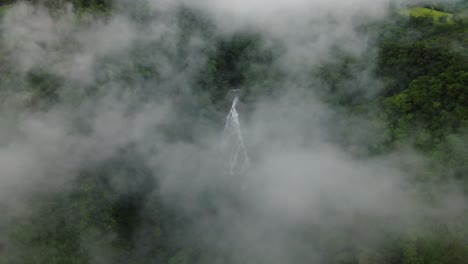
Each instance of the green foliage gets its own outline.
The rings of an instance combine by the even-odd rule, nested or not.
[[[216,48],[210,55],[206,65],[200,75],[199,80],[200,89],[209,95],[210,104],[218,105],[225,100],[225,96],[229,90],[242,88],[245,97],[254,97],[266,92],[266,82],[272,81],[275,71],[272,67],[273,59],[273,51],[265,47],[261,39],[258,35],[252,34],[238,33],[227,38],[219,39],[216,43]]]
[[[51,9],[60,9],[64,8],[67,4],[71,4],[77,11],[82,12],[80,11],[101,12],[105,12],[109,11],[112,7],[114,0],[31,0],[32,3],[37,4],[42,4]]]
[[[10,7],[10,2],[2,2],[4,3],[0,3],[0,18]]]
[[[399,22],[386,28],[387,33],[381,36],[380,42],[379,61],[377,73],[386,81],[386,87],[381,96],[381,100],[384,113],[382,116],[388,123],[390,130],[389,142],[412,142],[417,147],[427,152],[435,151],[444,145],[448,135],[459,133],[466,125],[467,111],[467,91],[466,87],[468,72],[467,28],[461,24],[439,25],[430,22],[425,24],[424,19],[422,21],[414,20]]]
[[[36,71],[34,72],[30,72],[27,77],[30,89],[31,96],[31,104],[39,104],[42,106],[51,106],[59,100],[59,96],[57,92],[62,85],[60,78],[43,72]]]
[[[442,141],[447,135],[459,131],[462,125],[467,122],[468,112],[468,106],[465,104],[468,99],[468,91],[465,86],[468,80],[468,72],[461,71],[455,72],[443,73],[437,76],[422,76],[417,78],[410,83],[407,89],[393,96],[386,98],[384,103],[391,126],[397,128],[393,137],[394,141],[416,135],[416,145],[425,149],[433,147]]]
[[[393,263],[416,264],[436,263],[459,264],[464,263],[468,254],[466,247],[466,241],[461,232],[448,230],[445,226],[434,223],[432,227],[432,231],[424,234],[410,236],[398,239],[393,238],[386,241],[375,251],[365,253],[361,258],[359,264],[388,264]]]
[[[414,7],[412,8],[404,9],[400,11],[400,14],[405,16],[409,16],[415,18],[427,18],[432,19],[434,23],[447,24],[453,24],[454,22],[453,18],[454,16],[453,14],[436,10],[432,8],[418,7]]]
[[[152,194],[155,187],[154,178],[138,161],[134,152],[127,151],[118,157],[107,161],[103,164],[91,167],[81,173],[70,189],[59,193],[44,193],[39,198],[36,194],[35,199],[40,199],[38,203],[31,201],[34,209],[30,217],[16,221],[11,234],[12,244],[17,251],[10,255],[10,263],[96,263],[96,259],[105,257],[111,263],[140,263],[150,259],[155,261],[169,263],[171,248],[180,247],[176,241],[172,242],[170,237],[175,235],[176,228],[183,229],[183,222],[173,219],[173,213],[160,203],[159,198]]]

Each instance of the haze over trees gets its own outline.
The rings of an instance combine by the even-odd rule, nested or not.
[[[393,1],[389,0],[327,1],[201,0],[197,2],[152,0],[13,0],[0,3],[0,264],[67,264],[136,263],[201,264],[256,263],[417,264],[428,263],[464,264],[468,257],[468,1]],[[244,141],[250,160],[247,176],[237,177],[224,173],[220,147],[223,127],[230,105],[229,92],[235,89],[240,89],[238,110]]]

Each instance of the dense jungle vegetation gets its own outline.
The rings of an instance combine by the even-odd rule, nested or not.
[[[321,101],[332,109],[337,120],[371,119],[373,125],[362,138],[348,137],[347,122],[334,125],[342,127],[329,134],[331,140],[359,158],[376,157],[404,148],[409,148],[428,158],[425,168],[410,175],[408,181],[421,188],[421,199],[438,199],[428,189],[450,182],[462,189],[466,205],[468,196],[468,1],[460,1],[453,4],[431,4],[396,8],[389,16],[357,27],[356,31],[369,35],[367,52],[358,55],[336,48],[329,57],[308,72],[312,81],[304,83]],[[129,144],[119,148],[111,158],[85,163],[66,187],[56,191],[38,191],[25,198],[29,212],[0,221],[0,263],[11,264],[159,263],[182,264],[273,263],[266,247],[261,257],[257,254],[237,254],[241,249],[228,250],[233,241],[220,241],[218,245],[208,242],[217,237],[226,237],[229,230],[215,224],[209,228],[196,229],[198,217],[221,218],[220,200],[232,200],[228,191],[212,189],[197,197],[185,198],[169,203],[158,190],[160,183],[154,175],[156,169],[147,166],[137,146]],[[57,108],[76,109],[76,130],[86,135],[88,122],[80,115],[87,109],[80,102],[92,103],[94,98],[100,98],[111,85],[117,83],[126,89],[143,104],[168,93],[178,106],[173,115],[178,118],[161,128],[166,142],[193,142],[204,126],[221,128],[226,111],[226,95],[231,89],[242,87],[242,115],[249,116],[260,98],[282,96],[281,88],[273,84],[281,81],[285,74],[275,61],[284,48],[279,44],[266,43],[263,34],[255,32],[217,32],[216,24],[201,12],[184,6],[178,8],[173,20],[179,27],[174,43],[143,42],[134,44],[125,57],[102,56],[95,64],[96,79],[86,83],[72,81],[43,67],[31,67],[21,71],[8,66],[12,59],[7,42],[8,35],[3,34],[0,43],[0,110],[15,108],[22,109],[20,114],[42,112]],[[305,223],[298,224],[289,236],[294,263],[387,264],[420,264],[427,263],[462,264],[468,262],[468,211],[462,211],[449,219],[439,216],[422,220],[419,226],[393,233],[382,227],[394,224],[392,219],[351,230],[346,225],[325,229]],[[106,20],[122,9],[128,9],[131,19],[142,24],[160,14],[153,14],[139,1],[132,2],[105,0],[30,0],[31,5],[42,5],[54,16],[60,17],[69,2],[85,25],[95,17]],[[158,57],[170,56],[173,72],[194,72],[190,92],[169,81]],[[195,34],[209,44],[200,51],[208,58],[192,69],[188,60],[192,49],[187,40]],[[360,87],[365,83],[355,77],[369,70],[368,61],[374,61],[370,71],[380,89],[370,92]],[[52,48],[64,51],[78,49],[79,45],[70,40]],[[4,16],[17,1],[0,1],[0,16]],[[377,243],[354,243],[358,239],[371,241],[371,233],[383,238]],[[196,199],[197,208],[185,208],[184,199]],[[309,246],[320,252],[319,257],[308,251]],[[366,216],[356,216],[353,221],[365,221]],[[279,222],[272,224],[271,229],[282,227]],[[270,231],[266,227],[264,238],[268,240]],[[116,190],[115,183],[125,189]],[[0,148],[6,147],[0,139]]]

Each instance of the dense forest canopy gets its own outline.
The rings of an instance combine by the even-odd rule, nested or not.
[[[468,1],[399,1],[385,0],[327,1],[202,0],[198,1],[131,0],[0,0],[0,264],[141,263],[189,264],[268,263],[404,264],[427,263],[462,264],[468,260]],[[232,104],[231,91],[240,90],[238,109],[242,134],[251,163],[247,174],[238,177],[224,174],[220,145],[225,118]]]

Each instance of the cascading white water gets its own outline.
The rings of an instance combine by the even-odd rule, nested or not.
[[[223,133],[223,137],[221,147],[223,154],[224,152],[226,163],[226,173],[231,176],[242,176],[246,174],[249,167],[250,163],[244,143],[241,131],[238,113],[236,109],[236,106],[239,100],[237,96],[233,99],[230,111],[226,118],[226,121]]]

